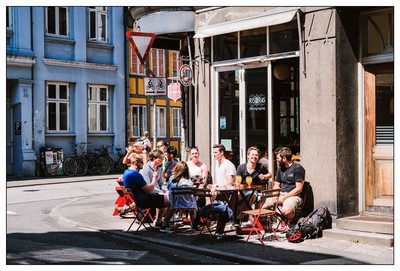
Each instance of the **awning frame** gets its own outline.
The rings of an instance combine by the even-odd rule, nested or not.
[[[264,14],[257,16],[239,19],[237,20],[225,22],[217,24],[201,26],[197,30],[194,38],[204,38],[230,33],[237,32],[245,30],[252,29],[286,23],[292,20],[300,8],[298,7],[281,7],[279,8],[275,8]]]

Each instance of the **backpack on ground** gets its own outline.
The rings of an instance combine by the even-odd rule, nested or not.
[[[295,227],[286,234],[286,236],[289,242],[293,242],[295,243],[304,241],[306,239],[312,239],[322,237],[322,232],[324,229],[328,229],[332,228],[332,218],[329,209],[325,206],[321,206],[315,210],[306,217],[300,218],[297,223]]]

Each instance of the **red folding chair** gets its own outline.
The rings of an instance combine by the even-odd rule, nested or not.
[[[132,222],[127,230],[128,233],[136,221],[137,223],[138,221],[139,225],[135,232],[139,231],[139,229],[143,226],[145,229],[150,230],[148,229],[153,229],[152,223],[154,223],[154,219],[151,213],[151,208],[142,208],[136,204],[137,208],[133,211],[134,215],[133,220]],[[125,195],[129,196],[132,200],[134,200],[133,195],[131,189],[124,187],[123,191]]]
[[[243,232],[249,231],[249,233],[246,241],[249,240],[253,233],[256,233],[259,241],[264,245],[263,239],[266,233],[272,231],[276,239],[279,240],[279,239],[276,233],[276,229],[280,226],[281,221],[281,217],[279,217],[277,212],[278,208],[278,201],[273,207],[273,209],[263,209],[262,206],[266,199],[271,198],[279,197],[280,193],[280,189],[273,189],[269,190],[261,190],[261,197],[260,204],[258,209],[250,210],[243,211],[243,213],[248,215],[253,218],[252,226],[249,228],[242,228]],[[278,225],[274,228],[272,226],[273,220],[273,216],[279,219]]]

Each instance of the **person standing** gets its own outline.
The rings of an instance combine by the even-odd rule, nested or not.
[[[189,168],[189,173],[190,177],[193,181],[200,182],[201,182],[200,187],[204,187],[207,183],[208,175],[209,174],[208,170],[207,165],[200,161],[199,158],[199,151],[197,147],[191,147],[189,156],[190,160],[187,163],[187,164]]]
[[[275,181],[273,189],[281,189],[280,197],[269,199],[263,204],[262,208],[269,208],[279,201],[279,205],[283,205],[281,209],[282,213],[289,221],[293,219],[295,214],[295,209],[302,204],[303,200],[300,196],[304,185],[305,175],[305,170],[300,164],[292,162],[292,153],[289,147],[280,147],[276,152],[276,159],[278,167],[276,174]]]

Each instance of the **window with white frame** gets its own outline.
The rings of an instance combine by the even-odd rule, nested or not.
[[[6,10],[6,30],[12,30],[12,7],[7,7]]]
[[[179,78],[179,70],[181,66],[181,63],[179,57],[179,51],[171,51],[171,55],[172,69],[172,79],[174,79],[178,80]]]
[[[144,68],[135,52],[132,49],[131,51],[131,74],[144,75],[145,75],[145,73]]]
[[[67,37],[68,35],[68,8],[66,7],[46,7],[46,35],[53,36],[58,36]]]
[[[109,90],[107,86],[90,85],[88,91],[88,110],[89,110],[88,114],[89,132],[107,132],[109,126],[108,122],[109,118]]]
[[[103,42],[107,42],[107,38],[108,30],[107,26],[108,18],[108,12],[107,7],[89,7],[88,10],[89,15],[88,16],[88,22],[89,22],[88,26],[89,40],[92,41]]]
[[[151,66],[152,70],[156,75],[158,77],[165,77],[165,65],[164,60],[165,50],[161,49],[153,48],[151,50],[151,60],[152,58]]]
[[[147,131],[147,115],[146,106],[140,105],[133,105],[132,108],[132,137],[140,137],[143,133],[143,131]]]
[[[166,137],[166,108],[164,107],[157,107],[156,121],[157,125],[157,136],[160,137]]]
[[[69,85],[66,83],[55,83],[51,82],[46,84],[46,102],[47,132],[67,132],[69,129]]]
[[[173,126],[172,133],[172,137],[181,137],[181,124],[182,120],[181,113],[181,108],[173,108],[172,111],[172,128]]]

